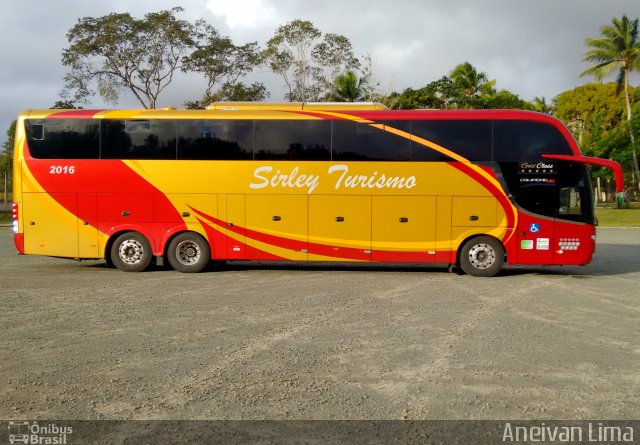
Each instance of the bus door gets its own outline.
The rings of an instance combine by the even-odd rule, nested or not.
[[[593,233],[593,211],[589,179],[585,168],[581,166],[577,168],[561,161],[558,166],[559,174],[553,177],[543,178],[546,182],[531,183],[529,178],[524,177],[526,181],[515,188],[515,197],[520,207],[518,227],[517,262],[521,264],[585,264],[589,262],[594,248]]]
[[[553,248],[554,252],[554,264],[586,264],[590,262],[595,248],[595,225],[587,224],[572,221],[572,219],[583,219],[586,206],[584,195],[592,193],[579,186],[569,186],[565,184],[558,187],[559,197],[558,219],[556,221],[555,240]]]
[[[518,221],[516,229],[516,258],[509,258],[509,263],[520,264],[553,264],[553,250],[555,231],[555,220],[558,204],[558,196],[557,187],[558,173],[554,163],[542,162],[538,160],[510,162],[501,163],[501,169],[511,195],[518,206]]]
[[[554,250],[554,264],[585,264],[589,262],[595,249],[595,227],[592,192],[590,176],[584,164],[559,160],[558,165],[559,177],[556,185],[557,191],[557,202]]]
[[[515,198],[520,207],[517,229],[517,264],[553,264],[553,250],[555,231],[555,224],[554,217],[556,213],[558,198],[555,180],[551,182],[529,182],[530,177],[519,177],[526,181],[519,183],[514,192]]]

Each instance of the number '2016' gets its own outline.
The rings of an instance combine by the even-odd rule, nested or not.
[[[50,174],[74,174],[75,172],[75,166],[69,166],[51,165],[50,168]]]

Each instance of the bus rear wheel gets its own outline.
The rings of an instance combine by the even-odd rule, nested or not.
[[[184,232],[173,238],[169,244],[167,251],[167,258],[170,264],[175,270],[185,273],[196,273],[201,271],[206,267],[209,262],[210,256],[210,249],[206,239],[199,234],[194,232]]]
[[[491,277],[498,273],[501,269],[504,263],[504,249],[501,243],[494,238],[487,236],[479,236],[469,240],[463,245],[459,259],[460,266],[464,272],[471,276],[484,277]]]
[[[127,232],[118,236],[112,244],[110,255],[111,261],[118,269],[129,272],[141,272],[148,268],[152,260],[152,255],[150,243],[143,235],[137,232]]]

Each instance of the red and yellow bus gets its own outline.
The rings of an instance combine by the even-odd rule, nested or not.
[[[618,186],[622,186],[620,165],[612,161],[583,157],[570,133],[558,120],[543,114],[513,110],[393,111],[376,104],[257,104],[225,103],[203,110],[35,110],[23,112],[18,118],[14,162],[14,238],[18,253],[82,259],[104,259],[124,271],[140,271],[165,261],[180,272],[199,272],[212,260],[368,261],[457,264],[470,275],[492,276],[505,264],[582,265],[589,263],[595,248],[595,220],[588,163],[609,166],[616,174]]]

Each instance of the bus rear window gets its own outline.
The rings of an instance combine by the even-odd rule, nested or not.
[[[98,159],[100,142],[99,126],[96,121],[89,119],[41,119],[37,120],[29,119],[25,123],[29,151],[32,157],[43,159]]]

